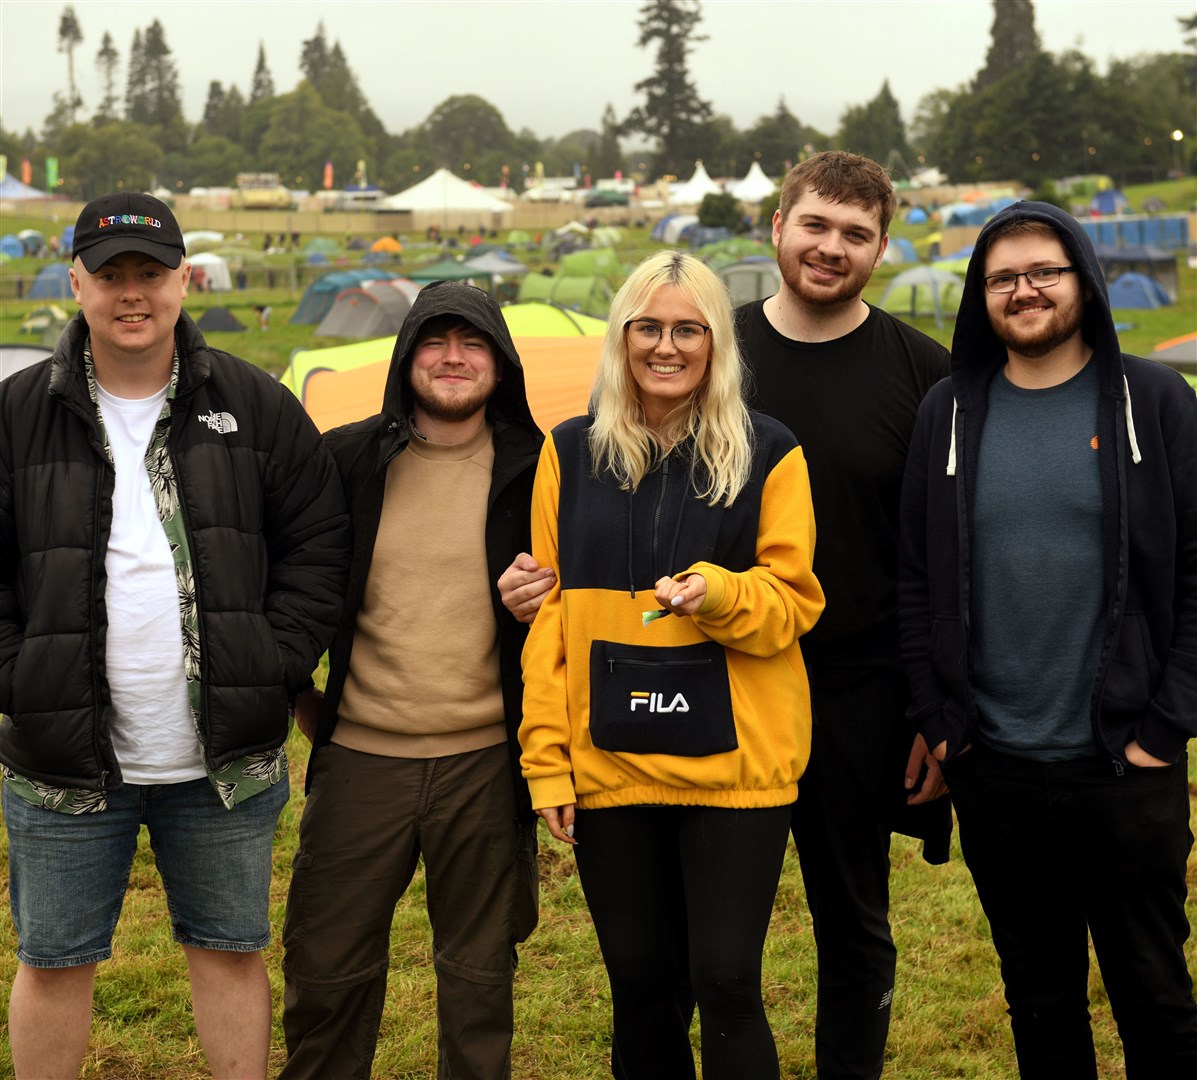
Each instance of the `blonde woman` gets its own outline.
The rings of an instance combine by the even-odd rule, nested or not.
[[[525,703],[520,739],[534,807],[557,840],[572,845],[610,980],[614,1013],[613,1070],[625,1080],[668,1080],[696,1075],[688,1032],[693,1001],[699,1006],[705,1080],[778,1077],[778,1057],[759,994],[761,954],[787,842],[790,813],[811,745],[809,692],[798,641],[823,610],[823,594],[811,568],[815,531],[805,460],[791,434],[778,423],[746,410],[728,295],[711,270],[689,255],[663,251],[642,262],[615,297],[589,415],[560,424],[543,448],[533,495],[533,557],[556,578],[533,623],[524,653]]]

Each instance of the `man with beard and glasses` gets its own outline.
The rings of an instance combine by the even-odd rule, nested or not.
[[[812,755],[801,785],[792,821],[818,952],[816,1058],[819,1080],[875,1080],[882,1072],[895,978],[896,952],[888,922],[890,831],[920,836],[928,862],[946,862],[952,820],[938,765],[904,717],[910,696],[899,662],[897,620],[898,509],[903,468],[918,406],[928,389],[948,373],[948,353],[940,345],[862,299],[861,293],[883,256],[897,199],[883,167],[860,154],[820,152],[793,168],[785,179],[772,233],[784,282],[776,295],[736,310],[737,335],[751,376],[748,405],[785,423],[800,441],[807,458],[819,536],[813,566],[826,594],[826,608],[817,626],[803,638],[813,703]],[[552,576],[523,553],[499,582],[506,603],[519,618],[532,619]]]
[[[353,528],[353,557],[343,617],[332,646],[326,691],[303,694],[296,703],[297,722],[314,743],[284,928],[286,1077],[369,1077],[384,1005],[393,912],[423,858],[437,985],[439,1075],[488,1080],[510,1075],[515,947],[531,933],[537,918],[535,831],[527,785],[520,776],[516,733],[521,717],[520,654],[527,629],[503,608],[493,583],[515,554],[529,546],[531,491],[542,438],[529,410],[520,362],[499,308],[485,292],[472,286],[440,281],[422,289],[398,334],[381,413],[325,435],[344,482]]]
[[[1127,1080],[1177,1080],[1197,1076],[1197,1011],[1183,949],[1191,929],[1185,913],[1187,856],[1191,848],[1186,742],[1197,733],[1197,397],[1178,372],[1120,351],[1102,274],[1090,241],[1072,217],[1044,203],[1022,202],[1007,208],[983,229],[971,259],[953,341],[951,378],[934,388],[921,409],[911,446],[902,499],[901,604],[902,651],[915,699],[912,715],[952,786],[962,846],[998,950],[1021,1077],[1090,1080],[1098,1076],[1088,1012],[1089,938],[1094,948],[1124,1049]]]

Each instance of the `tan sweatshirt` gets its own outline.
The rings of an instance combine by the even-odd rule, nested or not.
[[[388,467],[382,511],[332,742],[357,750],[384,756],[422,758],[445,756],[495,746],[506,739],[499,671],[498,637],[485,554],[485,524],[494,455],[491,427],[487,423],[470,442],[452,447],[429,443],[414,436]]]

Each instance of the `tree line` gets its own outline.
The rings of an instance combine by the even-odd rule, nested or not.
[[[518,189],[540,162],[546,175],[688,177],[699,159],[712,175],[742,176],[755,160],[773,177],[813,150],[837,147],[864,153],[887,164],[899,178],[936,165],[954,182],[997,178],[1038,186],[1051,178],[1101,171],[1124,183],[1159,178],[1178,165],[1191,173],[1197,163],[1197,133],[1192,130],[1192,102],[1197,89],[1197,16],[1177,21],[1188,50],[1113,61],[1104,76],[1077,48],[1056,55],[1043,50],[1034,22],[1033,0],[996,0],[987,62],[970,83],[926,95],[908,126],[886,79],[872,99],[845,107],[836,131],[828,134],[800,121],[784,99],[744,131],[702,97],[690,66],[691,50],[703,37],[699,0],[645,0],[638,12],[638,46],[654,56],[651,73],[634,87],[641,101],[623,118],[607,103],[596,128],[582,128],[558,139],[541,139],[526,127],[513,132],[498,109],[477,95],[450,95],[415,128],[389,133],[367,100],[339,42],[330,41],[322,22],[302,45],[299,83],[289,92],[277,93],[262,44],[246,89],[212,80],[201,119],[193,125],[183,117],[177,62],[158,19],[133,33],[122,94],[117,88],[121,57],[107,30],[94,57],[104,94],[89,117],[77,90],[74,64],[85,39],[73,5],[63,9],[56,46],[67,60],[67,88],[57,93],[39,134],[0,131],[0,149],[11,161],[32,160],[35,184],[45,184],[45,158],[57,157],[61,192],[82,199],[117,186],[227,186],[240,171],[275,171],[292,188],[320,188],[326,163],[331,161],[339,187],[367,178],[390,191],[401,190],[442,164],[491,187],[506,181]],[[656,145],[651,153],[630,156],[624,145],[634,136]]]

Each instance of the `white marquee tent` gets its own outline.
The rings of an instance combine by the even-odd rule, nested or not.
[[[773,194],[776,188],[775,182],[769,179],[763,172],[758,161],[754,161],[744,178],[729,187],[732,193],[739,201],[747,203],[758,203]]]
[[[494,197],[456,176],[442,167],[425,179],[404,191],[380,201],[375,205],[375,209],[381,211],[440,211],[444,212],[473,211],[485,213],[501,213],[511,210],[511,204]]]
[[[695,205],[701,202],[704,196],[709,193],[720,193],[723,188],[709,177],[702,162],[698,161],[693,176],[685,183],[679,187],[672,188],[669,197],[670,206]]]

